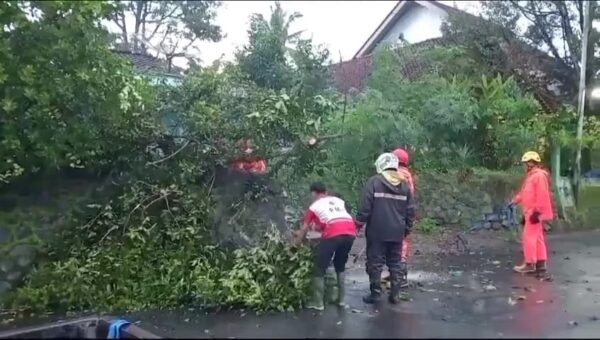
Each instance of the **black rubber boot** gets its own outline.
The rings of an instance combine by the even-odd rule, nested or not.
[[[407,277],[407,266],[406,262],[402,262],[401,265],[401,275],[399,285],[400,288],[405,288],[409,287],[409,283]]]
[[[388,298],[388,301],[393,304],[397,304],[399,301],[399,297],[403,276],[402,272],[399,267],[393,271],[392,270],[390,274],[391,282],[391,286]]]
[[[397,283],[392,282],[390,292],[388,299],[389,302],[393,304],[396,304],[400,302],[400,285]]]
[[[536,264],[535,269],[536,267],[536,273],[546,273],[547,271],[547,265],[546,261],[537,261]]]
[[[370,294],[367,295],[363,297],[363,302],[367,303],[368,304],[374,304],[380,301],[381,299],[382,288],[381,287],[381,273],[377,274],[379,275],[372,275],[370,278]]]

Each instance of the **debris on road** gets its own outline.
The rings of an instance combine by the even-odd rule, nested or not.
[[[9,319],[2,320],[0,323],[0,324],[5,325],[6,325],[10,323],[14,322],[14,319],[13,318],[9,318]]]
[[[405,301],[412,301],[412,299],[408,294],[404,293],[399,295],[400,300]]]
[[[434,293],[438,291],[434,289],[429,289],[421,287],[418,287],[419,291],[423,292]]]
[[[525,286],[524,289],[527,292],[535,292],[536,290],[530,286]]]
[[[494,285],[488,284],[490,285],[487,285],[483,287],[485,291],[495,291],[497,289]]]
[[[597,321],[600,319],[596,316],[592,316],[588,319],[591,321]]]
[[[568,325],[569,324],[571,326],[578,326],[578,322],[576,321],[569,321]]]

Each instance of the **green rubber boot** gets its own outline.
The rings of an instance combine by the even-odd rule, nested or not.
[[[320,311],[324,310],[324,299],[325,281],[323,277],[314,277],[313,280],[313,286],[312,284],[313,293],[311,301],[307,304],[307,308],[316,310]]]
[[[338,287],[337,280],[336,276],[332,270],[327,270],[325,277],[325,291],[326,303],[331,304],[338,304]]]
[[[337,290],[338,292],[337,305],[344,308],[347,308],[348,306],[345,302],[345,273],[341,272],[343,273],[337,273]]]

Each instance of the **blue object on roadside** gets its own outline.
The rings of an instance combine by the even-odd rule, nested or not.
[[[125,326],[130,325],[130,322],[127,321],[122,319],[118,319],[111,321],[108,332],[107,339],[120,339],[120,334],[121,328]]]

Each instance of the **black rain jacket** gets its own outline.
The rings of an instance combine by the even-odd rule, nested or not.
[[[401,242],[405,234],[406,228],[412,228],[415,217],[415,205],[407,182],[399,177],[396,171],[386,170],[385,176],[382,174],[375,175],[368,180],[363,190],[359,205],[359,210],[356,218],[358,222],[366,223],[366,238],[379,241]]]

